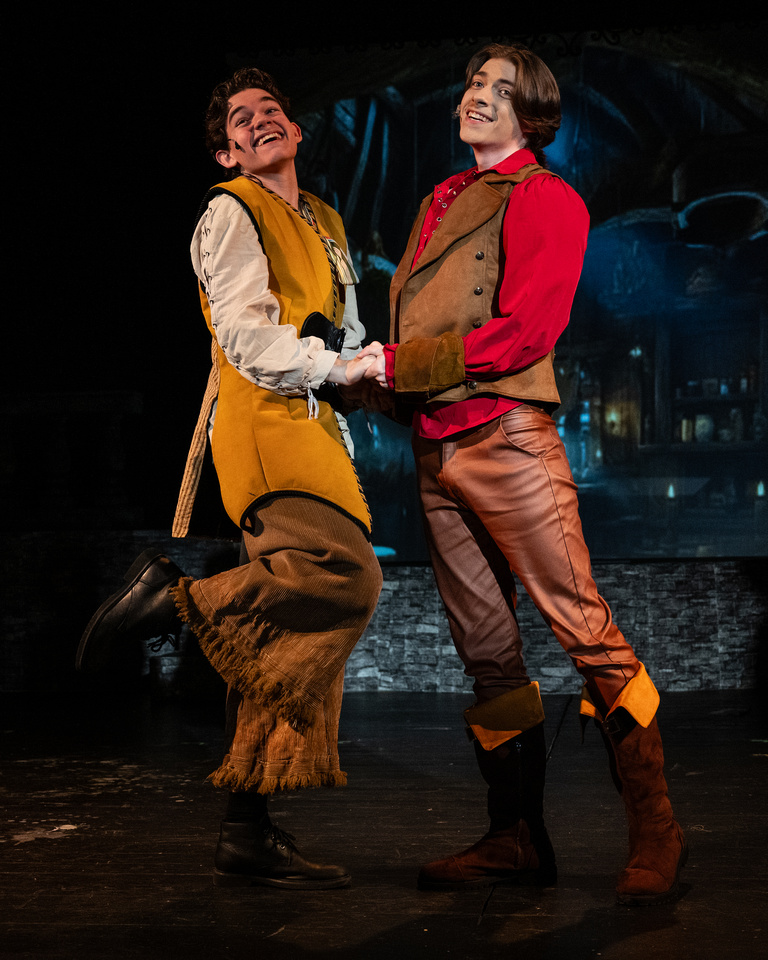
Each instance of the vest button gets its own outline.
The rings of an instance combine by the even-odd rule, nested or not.
[[[476,259],[478,260],[482,260],[484,259],[484,255],[483,251],[478,251],[475,255]]]
[[[473,321],[472,326],[477,329],[481,327],[482,325],[482,321],[480,320],[477,320]]]
[[[467,385],[470,389],[474,389],[477,387],[477,383],[474,381],[468,381]]]
[[[475,295],[480,296],[483,292],[483,288],[478,286],[479,287],[476,287],[474,291],[473,291]]]

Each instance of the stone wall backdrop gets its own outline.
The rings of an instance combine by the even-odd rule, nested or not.
[[[753,558],[748,560],[623,562],[615,561],[595,563],[593,570],[599,589],[611,607],[615,621],[629,638],[659,688],[671,691],[750,688],[756,686],[768,645],[768,561]],[[471,688],[454,651],[430,567],[384,566],[384,586],[378,608],[348,667],[348,689],[456,691]],[[529,675],[540,682],[542,692],[567,693],[580,691],[581,680],[523,589],[519,588],[518,615]]]
[[[595,562],[594,576],[621,629],[626,633],[659,688],[668,691],[746,689],[764,686],[768,648],[768,558]],[[78,690],[88,683],[73,670],[74,653],[82,630],[101,601],[118,587],[126,570],[138,554],[149,545],[158,545],[191,576],[206,576],[238,563],[239,546],[228,540],[176,540],[164,532],[19,534],[7,538],[0,559],[4,587],[0,629],[0,690],[5,693]],[[470,684],[455,653],[429,565],[385,565],[381,599],[373,619],[349,661],[346,676],[348,691],[470,692]],[[581,681],[522,589],[517,606],[529,672],[548,693],[576,693]],[[146,654],[137,671],[150,676],[160,692],[175,695],[216,686],[218,681],[192,639],[184,633],[180,653]]]

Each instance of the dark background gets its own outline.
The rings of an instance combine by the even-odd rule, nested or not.
[[[592,214],[591,248],[603,253],[587,268],[569,337],[559,350],[568,384],[579,383],[566,397],[563,428],[580,485],[587,533],[596,555],[697,555],[702,529],[723,531],[703,547],[710,556],[765,553],[751,485],[765,475],[765,446],[696,450],[722,465],[713,496],[694,490],[696,477],[714,475],[710,467],[677,462],[675,405],[661,408],[656,365],[659,336],[645,337],[651,318],[667,331],[684,316],[694,326],[707,316],[709,346],[683,383],[668,375],[668,393],[708,376],[706,364],[733,339],[733,380],[740,377],[743,354],[758,363],[748,418],[764,389],[765,237],[748,225],[735,236],[685,237],[674,220],[672,179],[700,130],[716,141],[712,165],[731,169],[737,155],[750,159],[742,179],[765,198],[766,89],[765,26],[741,6],[739,19],[716,19],[691,4],[669,9],[661,3],[617,10],[611,5],[510,13],[503,23],[497,10],[440,8],[417,19],[405,5],[362,12],[336,6],[300,15],[295,10],[209,11],[204,19],[164,9],[103,23],[72,11],[55,37],[39,41],[28,23],[10,32],[6,132],[15,171],[6,181],[7,283],[4,356],[3,525],[6,530],[167,529],[209,365],[209,339],[201,315],[187,249],[199,203],[220,172],[203,147],[202,117],[212,86],[244,63],[269,69],[290,96],[306,136],[299,156],[302,184],[334,201],[345,216],[352,249],[396,263],[420,198],[441,178],[468,165],[447,114],[470,54],[488,39],[524,40],[544,57],[563,86],[565,117],[560,141],[573,149],[552,152],[552,166],[583,194]],[[405,559],[423,558],[407,457],[407,434],[373,421],[374,435],[361,420],[354,433],[381,543]],[[605,369],[624,385],[636,374],[620,365],[639,346],[646,369],[623,402],[634,406],[619,436],[599,439],[606,397],[619,396]],[[386,273],[374,262],[360,293],[371,332],[386,337]],[[669,539],[667,477],[674,475],[691,491],[692,529]],[[638,274],[619,286],[636,294],[634,304],[607,300],[608,280],[632,265]],[[637,265],[660,258],[673,287],[662,290]],[[703,275],[704,298],[691,307],[690,280]],[[584,399],[591,402],[587,431],[578,422]],[[599,342],[602,367],[585,369]],[[606,345],[613,341],[624,350],[620,363]],[[386,188],[377,196],[387,152]],[[584,371],[599,386],[584,392]],[[664,362],[680,365],[673,345]],[[735,223],[734,207],[718,223]],[[739,534],[727,538],[737,516]]]

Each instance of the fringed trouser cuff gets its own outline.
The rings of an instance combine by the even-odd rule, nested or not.
[[[346,774],[341,771],[331,771],[299,773],[288,773],[281,771],[273,775],[268,773],[263,767],[254,769],[246,775],[235,765],[226,762],[207,778],[216,786],[234,792],[254,792],[266,795],[271,795],[278,792],[321,787],[336,787],[345,786],[347,782]]]
[[[345,786],[347,775],[340,770],[338,751],[338,729],[342,700],[344,678],[342,671],[333,681],[323,702],[304,731],[298,732],[274,712],[243,696],[231,687],[227,699],[227,732],[230,739],[229,749],[220,766],[209,778],[215,786],[234,791],[243,791],[267,794],[305,788]]]
[[[278,679],[265,675],[259,662],[244,653],[235,642],[216,629],[197,607],[193,593],[197,583],[190,578],[184,578],[171,590],[181,618],[188,624],[198,640],[201,650],[214,668],[228,683],[242,694],[257,701],[265,708],[274,710],[297,730],[305,729],[311,721],[313,714],[322,703],[320,697],[312,697],[310,702],[304,701],[297,696]]]
[[[337,735],[344,665],[374,611],[383,578],[369,541],[357,525],[329,504],[304,498],[288,497],[268,502],[253,515],[252,529],[242,534],[249,563],[202,580],[182,579],[172,592],[180,614],[198,638],[203,653],[229,685],[228,730],[232,743],[227,757],[212,778],[218,785],[261,792],[345,782],[338,768]]]

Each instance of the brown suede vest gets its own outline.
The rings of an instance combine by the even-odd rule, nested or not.
[[[404,343],[415,338],[431,338],[449,332],[464,336],[499,314],[498,297],[503,265],[501,234],[508,199],[514,186],[531,176],[550,174],[537,164],[527,164],[513,174],[504,175],[491,172],[461,193],[450,207],[438,231],[430,239],[415,268],[411,268],[432,195],[424,199],[411,232],[405,253],[393,277],[390,291],[391,343]],[[431,398],[428,402],[456,402],[481,392],[549,404],[558,404],[560,400],[554,376],[553,352],[513,374],[494,381],[466,381]]]

